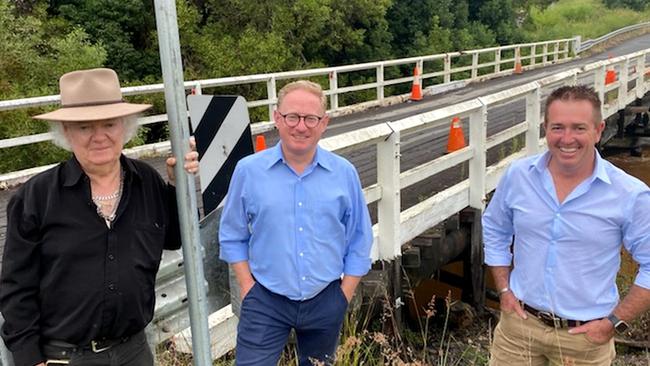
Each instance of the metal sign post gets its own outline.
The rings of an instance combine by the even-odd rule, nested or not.
[[[177,162],[175,169],[177,199],[185,265],[185,275],[189,305],[194,365],[207,366],[211,365],[210,340],[208,324],[207,303],[207,297],[204,285],[204,273],[199,232],[195,182],[194,177],[186,173],[183,168],[184,155],[189,151],[189,136],[188,119],[185,98],[184,83],[175,0],[155,0],[155,11],[161,62],[165,92],[166,106],[171,136],[170,137],[173,152]]]

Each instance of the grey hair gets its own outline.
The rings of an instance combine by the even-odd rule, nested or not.
[[[71,146],[65,135],[63,123],[62,121],[48,121],[50,128],[50,132],[52,135],[52,143],[68,151],[71,151]],[[125,130],[123,145],[127,144],[136,134],[139,127],[137,121],[139,115],[131,115],[129,116],[122,117],[118,119],[124,124]],[[70,122],[74,124],[79,122]]]

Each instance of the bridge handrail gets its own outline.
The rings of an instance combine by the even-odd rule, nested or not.
[[[624,27],[616,30],[604,35],[597,38],[579,42],[579,46],[576,53],[581,53],[586,51],[597,45],[605,42],[621,34],[633,31],[647,27],[650,27],[650,22],[644,22]]]
[[[386,101],[386,87],[399,84],[412,83],[415,77],[411,75],[387,79],[386,69],[391,67],[408,66],[411,71],[415,65],[421,70],[420,82],[438,77],[443,81],[435,85],[446,84],[460,80],[473,82],[513,73],[517,62],[522,62],[525,69],[530,69],[554,63],[568,61],[573,55],[576,38],[561,39],[461,51],[363,63],[359,64],[270,73],[188,81],[184,83],[186,90],[193,90],[198,93],[207,88],[265,83],[267,92],[266,98],[248,101],[249,108],[268,106],[268,121],[272,121],[272,117],[277,101],[277,83],[287,80],[319,76],[328,76],[329,84],[325,92],[330,102],[330,113],[334,114],[343,113],[354,106],[339,106],[339,96],[356,91],[375,89],[375,98],[369,102],[378,105]],[[0,112],[59,104],[60,95],[51,95],[0,101]],[[375,69],[375,77],[372,81],[359,84],[338,87],[338,75],[359,71],[367,71]],[[51,135],[46,133],[9,138],[0,140],[0,148],[7,148],[51,140]],[[162,83],[146,85],[122,87],[123,96],[136,96],[163,92],[165,87]],[[139,118],[140,125],[167,121],[166,114]],[[261,133],[274,128],[272,123],[253,124],[256,133]],[[462,60],[472,65],[455,64],[464,56],[472,59]],[[437,60],[443,65],[428,65]],[[466,71],[469,75],[458,75]]]

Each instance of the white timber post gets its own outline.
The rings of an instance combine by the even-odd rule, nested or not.
[[[530,92],[526,95],[526,121],[528,126],[525,137],[526,141],[526,154],[530,156],[539,153],[539,137],[541,113],[540,114],[541,104],[540,89],[542,88],[535,82],[537,84],[535,89]]]
[[[646,90],[645,83],[645,60],[646,56],[645,54],[637,58],[636,72],[637,70],[636,91],[636,98],[642,98],[645,94]]]
[[[381,190],[381,198],[378,202],[378,259],[383,260],[391,260],[401,255],[400,222],[400,214],[401,210],[400,197],[400,131],[392,127],[390,122],[386,122],[393,131],[384,141],[377,144],[377,181]]]
[[[416,77],[414,74],[414,81],[417,76],[417,78],[422,89],[423,92],[424,90],[422,74],[423,76],[423,68],[424,60],[422,59],[418,59],[420,60],[416,61],[416,66],[418,69],[419,73]]]
[[[478,68],[479,54],[478,52],[474,52],[472,56],[472,64],[471,75],[471,79],[476,79],[478,76]]]
[[[495,74],[500,72],[501,56],[501,48],[498,48],[495,52],[495,63],[494,72]]]
[[[573,49],[574,57],[577,57],[579,52],[580,52],[581,46],[581,37],[580,35],[573,37]]]
[[[543,58],[542,62],[544,66],[545,65],[548,63],[548,43],[544,43],[543,48]]]
[[[530,53],[530,63],[531,69],[534,69],[534,67],[536,63],[536,51],[537,45],[535,44],[531,46]]]
[[[339,108],[338,97],[338,74],[336,70],[334,70],[329,73],[329,78],[330,100],[330,108],[333,112]]]
[[[555,64],[558,61],[559,57],[559,42],[555,42],[554,45],[554,53],[553,60]]]
[[[377,88],[376,86],[377,100],[381,103],[384,99],[384,64],[382,63],[376,67],[376,74]]]
[[[481,98],[477,99],[483,106],[478,110],[469,115],[469,144],[472,149],[473,154],[469,162],[469,180],[470,184],[469,199],[469,206],[482,211],[485,206],[486,174],[486,159],[487,117],[487,106]]]
[[[277,104],[276,81],[275,77],[271,76],[267,81],[267,95],[269,103],[268,107],[269,117],[269,121],[274,121],[273,114]]]
[[[604,117],[605,109],[605,82],[606,66],[604,65],[595,70],[594,77],[594,89],[598,94],[598,96],[601,101],[601,112]]]
[[[629,58],[626,58],[620,68],[619,77],[618,100],[618,110],[623,109],[627,106],[628,98],[628,87],[629,73],[630,65]]]
[[[447,53],[444,58],[444,83],[450,83],[451,81],[451,56]]]

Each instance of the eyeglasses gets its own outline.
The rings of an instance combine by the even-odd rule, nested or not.
[[[283,114],[279,112],[278,113],[282,116],[284,120],[286,125],[290,127],[296,127],[299,123],[302,118],[305,124],[308,128],[314,128],[320,123],[324,116],[320,117],[315,115],[301,115],[294,113]]]

